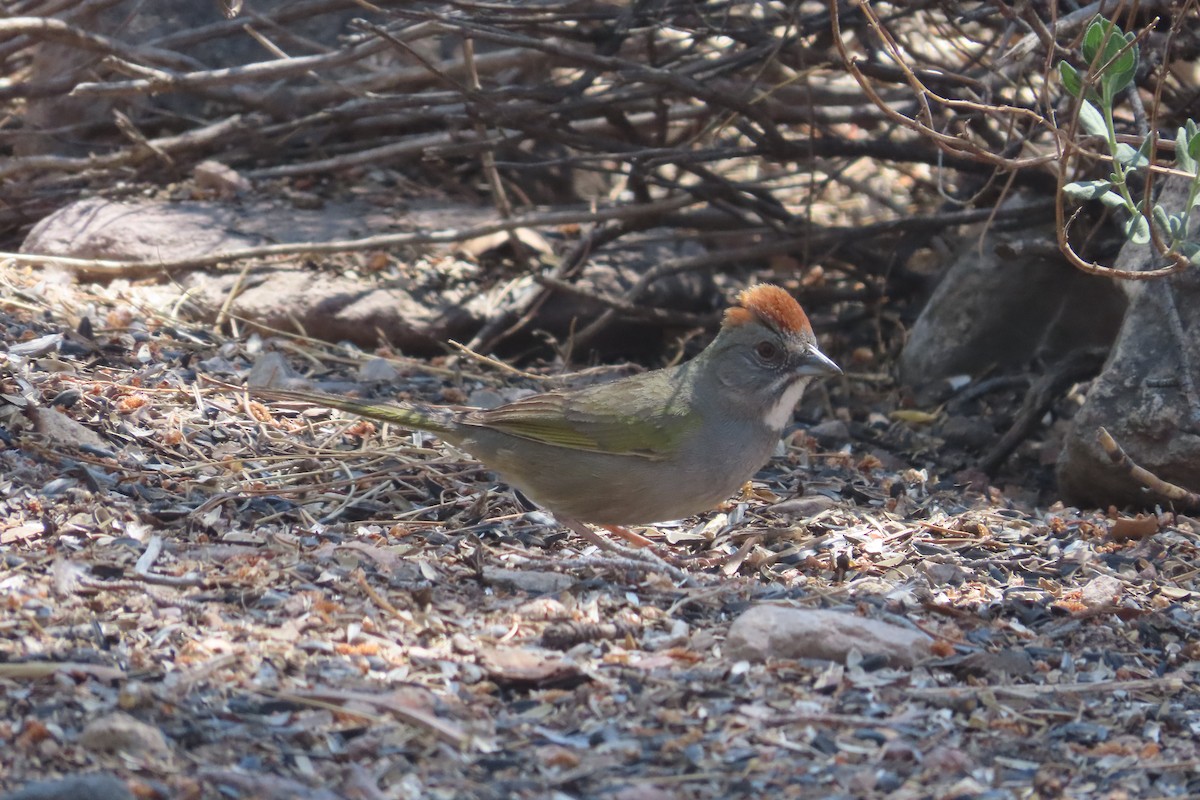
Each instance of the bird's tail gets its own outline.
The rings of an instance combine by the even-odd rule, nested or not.
[[[250,393],[266,399],[300,401],[344,411],[375,420],[392,423],[404,427],[433,433],[446,438],[453,443],[456,438],[452,411],[425,407],[369,402],[316,391],[296,390],[255,387],[249,387]]]

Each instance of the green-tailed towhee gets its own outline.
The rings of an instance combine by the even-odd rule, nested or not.
[[[610,526],[671,520],[707,510],[727,499],[767,461],[805,388],[814,377],[840,373],[840,369],[818,349],[810,324],[800,305],[783,288],[761,284],[741,292],[737,305],[726,310],[720,332],[709,346],[689,362],[603,384],[535,395],[492,409],[459,409],[379,404],[313,392],[251,387],[253,392],[267,398],[304,401],[432,433],[470,453],[575,530],[579,521]]]

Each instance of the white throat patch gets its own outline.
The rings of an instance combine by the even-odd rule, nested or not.
[[[773,431],[780,432],[791,418],[792,413],[796,405],[802,396],[811,378],[805,377],[795,379],[784,391],[766,413],[764,419],[765,424]]]

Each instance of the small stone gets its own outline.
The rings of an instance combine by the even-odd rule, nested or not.
[[[824,495],[812,495],[814,496],[793,498],[779,502],[771,506],[772,512],[784,516],[801,519],[806,519],[814,517],[823,512],[838,505],[838,501]]]
[[[517,607],[516,612],[524,619],[538,621],[548,621],[570,619],[570,613],[566,606],[560,601],[550,596],[542,596],[530,600]]]
[[[535,647],[498,646],[481,648],[476,655],[476,664],[483,669],[494,682],[503,685],[537,686],[542,687],[577,683],[585,679],[574,662],[558,653]]]
[[[1006,648],[997,652],[981,652],[972,653],[962,660],[960,667],[969,673],[986,676],[994,679],[1002,677],[1014,678],[1030,676],[1034,671],[1033,659],[1022,649],[1014,648]]]
[[[54,408],[35,406],[28,410],[28,416],[32,419],[37,432],[51,442],[66,447],[86,447],[101,452],[110,452],[110,445],[90,428],[85,426]]]
[[[315,192],[293,190],[287,193],[287,197],[295,208],[306,210],[313,210],[323,208],[325,204],[325,199]]]
[[[880,754],[881,759],[887,761],[917,763],[921,760],[920,753],[915,743],[901,739],[893,739],[885,743]]]
[[[747,610],[733,622],[726,639],[724,653],[727,658],[737,660],[764,661],[770,658],[816,658],[844,663],[848,654],[856,650],[865,656],[880,656],[893,666],[910,666],[930,655],[931,638],[922,633],[886,623],[840,612],[761,605]]]
[[[820,423],[809,428],[808,435],[816,439],[819,444],[828,448],[835,448],[850,442],[851,436],[849,429],[845,422],[836,419]]]
[[[489,567],[485,566],[483,570],[483,580],[487,583],[533,594],[551,594],[560,592],[572,586],[576,582],[571,576],[555,572],[532,570],[521,570]]]
[[[1099,575],[1087,583],[1082,589],[1080,599],[1083,604],[1089,608],[1097,608],[1112,605],[1119,600],[1123,589],[1122,582],[1117,578],[1107,575]]]
[[[117,712],[96,719],[89,723],[79,735],[79,744],[90,750],[102,752],[119,752],[129,755],[150,755],[165,756],[170,754],[171,750],[166,738],[158,728],[143,722],[125,713]]]
[[[283,355],[278,352],[270,351],[264,353],[255,360],[247,378],[248,385],[252,387],[295,388],[308,388],[308,383],[299,377],[292,369]]]
[[[358,370],[358,377],[360,381],[367,383],[389,383],[399,378],[399,372],[391,362],[382,358],[372,358],[361,365]]]
[[[15,357],[26,358],[40,358],[57,349],[62,344],[64,336],[60,333],[54,333],[29,340],[12,344],[8,348],[8,354]]]
[[[979,450],[984,448],[996,438],[996,433],[992,425],[981,418],[964,416],[951,416],[942,423],[940,430],[940,434],[947,444],[971,450]]]
[[[943,773],[947,775],[967,772],[975,763],[973,758],[962,750],[951,746],[941,745],[933,748],[925,754],[924,764],[927,769],[933,772]]]
[[[474,390],[467,398],[466,404],[472,407],[481,408],[493,408],[501,405],[509,401],[499,393],[488,389]]]
[[[946,563],[926,562],[920,567],[925,573],[931,585],[936,586],[948,585],[953,586],[958,586],[965,582],[969,576],[967,572],[956,563]]]
[[[1086,722],[1069,722],[1050,729],[1049,734],[1052,739],[1061,739],[1081,745],[1093,746],[1107,740],[1110,732],[1108,726]]]
[[[193,169],[193,176],[197,188],[203,192],[210,193],[219,197],[228,198],[247,193],[253,188],[249,180],[230,167],[220,162],[213,160],[206,160],[197,164]]]

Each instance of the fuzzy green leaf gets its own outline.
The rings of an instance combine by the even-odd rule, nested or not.
[[[1127,240],[1135,244],[1145,244],[1149,242],[1151,238],[1149,224],[1146,218],[1139,213],[1130,218],[1124,225],[1124,233]]]
[[[1120,73],[1106,74],[1101,78],[1102,90],[1102,96],[1108,98],[1110,104],[1131,84],[1136,76],[1136,69],[1129,71]]]
[[[1200,266],[1200,243],[1192,242],[1183,242],[1176,248],[1178,252],[1190,261],[1193,266]]]
[[[1121,63],[1126,69],[1128,64],[1123,53],[1118,59],[1117,54],[1135,38],[1130,34],[1126,34],[1117,24],[1098,16],[1089,27],[1082,45],[1084,56],[1092,66],[1101,66],[1111,61],[1110,69]]]
[[[1075,182],[1064,185],[1063,190],[1065,196],[1073,202],[1080,203],[1099,198],[1114,187],[1112,182],[1101,180]]]
[[[1115,209],[1120,208],[1127,208],[1127,204],[1124,198],[1118,192],[1109,191],[1099,197],[1100,201],[1107,207]]]
[[[1171,226],[1167,212],[1162,206],[1155,204],[1152,209],[1151,215],[1155,224],[1158,225],[1160,230],[1169,234]]]
[[[1081,47],[1081,51],[1098,85],[1104,106],[1111,105],[1114,98],[1135,80],[1139,59],[1139,50],[1133,43],[1136,38],[1133,34],[1125,33],[1118,25],[1101,17],[1096,17],[1086,31]]]
[[[1180,237],[1184,231],[1185,215],[1181,214],[1169,214],[1167,218],[1168,220],[1169,232],[1172,242]]]
[[[1144,138],[1142,143],[1134,154],[1130,162],[1125,165],[1130,171],[1147,167],[1151,164],[1151,154],[1154,149],[1155,141],[1153,137],[1148,135]]]
[[[1080,47],[1084,58],[1089,64],[1094,62],[1102,46],[1111,23],[1099,16],[1090,23]]]
[[[1193,146],[1200,148],[1195,142],[1190,140],[1185,127],[1179,127],[1177,131],[1175,143],[1175,164],[1177,168],[1195,175],[1197,171],[1197,161],[1190,151]]]
[[[1109,67],[1112,72],[1119,75],[1130,72],[1135,72],[1138,64],[1139,51],[1138,46],[1132,43],[1135,38],[1132,34],[1127,34],[1121,38],[1113,37],[1114,48],[1118,54],[1114,54],[1114,59]]]
[[[1139,54],[1136,44],[1119,53],[1104,71],[1103,81],[1106,90],[1113,98],[1131,84],[1136,76]],[[1110,41],[1117,47],[1123,47],[1130,41],[1124,37],[1114,37]]]
[[[1080,97],[1083,90],[1082,80],[1077,70],[1071,65],[1064,60],[1059,62],[1058,68],[1061,81],[1065,90],[1073,97]]]
[[[1108,131],[1103,115],[1091,102],[1085,100],[1080,103],[1079,116],[1079,124],[1087,134],[1108,138]]]
[[[1150,164],[1147,155],[1149,148],[1149,138],[1143,142],[1142,148],[1137,150],[1126,144],[1120,142],[1117,146],[1115,156],[1120,163],[1130,171],[1144,168]]]

